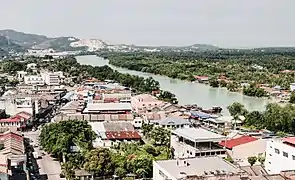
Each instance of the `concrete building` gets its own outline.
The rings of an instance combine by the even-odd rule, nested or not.
[[[223,136],[201,128],[181,128],[179,129],[173,130],[171,136],[171,146],[175,149],[174,154],[176,158],[179,157],[195,157],[216,156],[220,156],[225,157],[226,155],[226,151],[223,147],[218,144],[221,141],[225,139],[225,137]]]
[[[270,174],[278,174],[282,171],[284,171],[295,170],[295,137],[287,137],[289,138],[278,139],[274,139],[270,140],[267,142],[266,153],[265,167],[266,171]]]
[[[179,180],[183,179],[190,180],[195,180],[199,179],[210,180],[227,179],[225,180],[237,179],[237,177],[247,177],[247,174],[243,173],[240,169],[227,162],[219,157],[200,157],[202,158],[179,159],[173,160],[153,161],[153,180]]]
[[[27,69],[30,69],[34,71],[35,70],[37,70],[37,64],[33,63],[29,63],[28,65],[27,63]]]
[[[41,73],[41,74],[45,82],[45,84],[52,86],[56,86],[60,84],[60,77],[58,73],[46,72],[45,72]]]
[[[191,127],[192,123],[187,119],[185,119],[177,117],[167,117],[167,118],[159,120],[154,120],[149,122],[153,124],[154,124],[163,128],[173,129],[180,128],[187,128]]]
[[[24,83],[27,85],[38,85],[43,86],[44,84],[44,80],[41,76],[35,75],[31,75],[27,76],[24,76]]]

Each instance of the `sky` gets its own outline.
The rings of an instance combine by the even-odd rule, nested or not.
[[[120,43],[142,45],[180,45],[203,44],[212,44],[220,47],[235,48],[243,48],[273,46],[295,46],[295,23],[294,19],[295,15],[295,0],[0,0],[0,29],[13,29],[19,31],[40,34],[53,37],[62,36],[74,36],[80,38],[96,38],[101,39],[109,43],[116,44]]]

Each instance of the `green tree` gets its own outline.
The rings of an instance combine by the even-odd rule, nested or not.
[[[252,156],[248,157],[248,163],[252,166],[256,163],[257,159],[257,157],[255,156]]]
[[[237,102],[234,102],[233,104],[227,107],[227,108],[229,111],[229,112],[233,117],[243,115],[244,117],[247,113],[247,111],[245,107],[243,107],[245,106]]]
[[[86,157],[85,157],[87,160],[84,165],[85,170],[95,173],[96,176],[100,176],[100,177],[113,175],[114,174],[115,166],[111,159],[111,151],[105,148],[97,148],[99,149],[94,149],[86,153]]]
[[[219,87],[219,82],[215,79],[213,79],[209,81],[210,86],[213,87]]]
[[[264,165],[265,160],[265,156],[263,155],[259,155],[257,159],[261,164],[262,165]]]
[[[295,93],[293,91],[290,96],[290,98],[289,102],[293,104],[295,103]]]

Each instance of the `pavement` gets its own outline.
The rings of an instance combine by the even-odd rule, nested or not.
[[[39,172],[41,176],[46,176],[45,180],[46,179],[51,180],[61,180],[65,178],[60,178],[61,168],[60,164],[58,161],[54,161],[54,159],[47,154],[43,156],[42,157],[41,159],[37,159],[37,163],[39,168]],[[38,130],[34,132],[26,132],[25,131],[24,136],[32,140],[34,142],[30,144],[36,144],[38,137],[39,139],[40,131]],[[39,152],[37,153],[41,155],[42,150],[40,150],[40,147],[34,147],[34,151]]]

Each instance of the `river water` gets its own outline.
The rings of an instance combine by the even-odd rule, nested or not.
[[[196,104],[204,108],[210,108],[213,106],[219,106],[223,108],[223,112],[226,116],[228,113],[226,107],[230,105],[234,102],[238,102],[244,105],[249,110],[264,110],[269,100],[265,99],[258,98],[245,96],[240,93],[232,92],[229,91],[224,88],[213,88],[205,84],[193,83],[185,81],[174,79],[164,76],[156,75],[148,73],[135,71],[117,67],[110,65],[107,60],[96,56],[77,56],[77,61],[82,64],[97,66],[109,65],[112,68],[122,73],[127,73],[144,77],[152,77],[160,83],[161,89],[169,91],[175,94],[178,98],[179,104]]]

